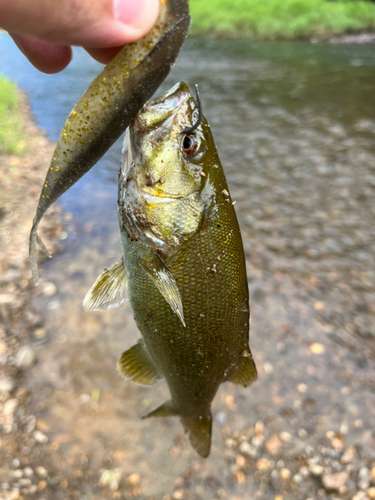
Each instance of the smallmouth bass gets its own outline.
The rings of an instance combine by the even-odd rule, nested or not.
[[[84,299],[84,310],[103,310],[118,306],[124,301],[126,288],[135,320],[143,339],[123,354],[118,363],[119,372],[126,378],[143,385],[152,385],[164,376],[172,398],[144,417],[179,416],[193,446],[202,457],[207,457],[210,451],[212,419],[210,406],[220,384],[227,381],[246,387],[256,380],[257,374],[249,346],[249,297],[244,254],[240,230],[223,171],[208,123],[201,113],[186,84],[180,82],[165,94],[145,105],[133,120],[125,136],[118,188],[118,213],[120,237],[123,254],[119,261],[103,272]]]

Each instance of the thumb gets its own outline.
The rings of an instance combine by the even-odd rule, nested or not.
[[[65,46],[74,45],[79,45],[89,48],[120,46],[138,39],[145,35],[153,26],[157,17],[159,6],[159,0],[17,0],[0,0],[0,24],[2,28],[15,34],[34,37],[43,41]]]

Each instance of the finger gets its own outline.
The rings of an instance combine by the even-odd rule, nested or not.
[[[159,7],[159,0],[58,0],[4,0],[0,0],[0,19],[1,27],[13,33],[35,37],[44,41],[65,46],[74,45],[80,45],[91,48],[98,47],[112,47],[121,46],[141,38],[151,29],[157,18]]]
[[[97,61],[103,64],[108,64],[115,56],[121,49],[123,47],[112,47],[110,48],[87,48],[85,49],[90,55],[92,57]]]
[[[39,70],[45,73],[51,74],[56,73],[64,69],[70,62],[72,58],[72,51],[70,47],[51,44],[34,38],[11,34],[12,37],[16,44],[31,63]]]

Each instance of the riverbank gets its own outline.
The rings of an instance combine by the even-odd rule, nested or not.
[[[190,0],[190,7],[192,19],[191,35],[213,38],[244,38],[256,40],[301,40],[328,41],[332,36],[375,31],[375,3],[363,1],[350,2],[319,0],[265,0],[261,3],[257,0],[208,0],[204,2],[197,0]]]
[[[32,305],[33,295],[48,292],[48,284],[42,282],[37,289],[32,285],[28,259],[28,238],[37,201],[47,166],[53,152],[54,146],[35,125],[26,99],[9,80],[0,79],[0,94],[0,110],[5,111],[2,116],[3,123],[0,147],[0,350],[0,497],[14,500],[43,489],[44,469],[40,463],[38,446],[45,438],[30,410],[32,394],[25,384],[30,370],[37,361],[32,344],[42,342],[45,334],[43,317],[36,313]],[[61,211],[55,204],[45,216],[41,234],[48,248],[55,254],[60,250],[58,238],[61,228]],[[39,465],[39,481],[31,478],[30,474],[35,475],[30,465]],[[22,480],[18,469],[21,462],[28,468]]]

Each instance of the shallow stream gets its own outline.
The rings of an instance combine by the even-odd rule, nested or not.
[[[375,48],[302,44],[189,40],[160,94],[179,80],[199,85],[205,113],[211,125],[237,211],[244,241],[251,295],[251,346],[259,371],[259,380],[247,390],[227,383],[221,387],[212,407],[214,416],[213,447],[209,460],[200,460],[187,442],[178,419],[140,420],[143,415],[170,397],[164,382],[150,389],[122,381],[116,371],[116,359],[139,338],[129,306],[105,313],[83,313],[82,298],[104,267],[115,261],[120,254],[116,215],[117,177],[121,146],[118,142],[97,166],[60,199],[65,213],[62,245],[65,251],[45,264],[34,306],[46,316],[47,337],[37,341],[38,363],[29,375],[35,403],[34,411],[50,438],[53,459],[65,473],[78,477],[87,462],[91,471],[121,468],[124,476],[136,472],[141,475],[142,495],[158,498],[178,487],[190,473],[190,491],[200,498],[218,498],[223,490],[229,498],[251,498],[261,489],[264,498],[275,498],[272,486],[234,479],[229,465],[232,459],[225,443],[234,432],[245,433],[259,420],[275,432],[289,431],[302,448],[323,443],[327,432],[341,433],[347,444],[358,444],[365,454],[374,454],[375,264]],[[60,76],[41,75],[28,64],[6,35],[0,36],[0,70],[27,91],[37,123],[55,141],[70,109],[101,67],[78,49],[72,63]],[[88,498],[94,498],[99,489],[94,480]]]

